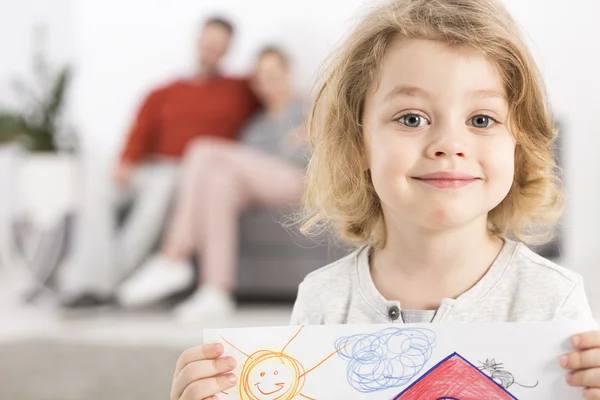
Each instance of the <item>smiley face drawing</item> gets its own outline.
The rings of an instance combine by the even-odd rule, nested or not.
[[[226,343],[242,354],[247,357],[239,377],[239,399],[244,400],[292,400],[299,397],[311,400],[315,400],[301,393],[305,383],[306,376],[309,372],[313,371],[338,352],[336,350],[306,372],[303,366],[297,359],[285,354],[285,349],[298,335],[303,328],[303,325],[284,347],[281,351],[259,350],[249,355],[245,353],[223,338]]]
[[[292,399],[301,393],[305,380],[305,371],[299,361],[282,353],[265,350],[261,350],[252,354],[244,365],[240,377],[240,381],[245,384],[241,393],[247,392],[247,397],[242,396],[242,399],[255,400],[255,399],[274,400]]]

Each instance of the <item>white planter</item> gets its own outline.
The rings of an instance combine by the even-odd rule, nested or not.
[[[40,235],[56,224],[69,211],[73,210],[77,202],[78,160],[71,156],[22,152],[18,146],[0,146],[0,281],[8,284],[16,290],[13,294],[16,300],[20,302],[18,287],[26,288],[33,281],[28,268],[28,250],[36,248]],[[25,252],[18,250],[14,228],[16,222],[25,222],[29,228],[25,237],[21,237]],[[6,300],[0,298],[0,303]]]
[[[15,205],[14,209],[18,216],[26,218],[36,229],[42,231],[52,226],[68,212],[75,209],[77,201],[77,186],[79,171],[79,161],[76,157],[69,155],[64,155],[37,153],[21,153],[17,162],[16,196],[14,196]]]

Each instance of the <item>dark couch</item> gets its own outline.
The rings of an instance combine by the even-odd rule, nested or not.
[[[240,240],[238,286],[238,296],[269,300],[271,298],[276,299],[293,300],[296,296],[298,285],[307,274],[336,260],[351,251],[351,247],[325,236],[315,239],[306,237],[299,232],[298,225],[289,223],[289,210],[270,210],[262,208],[255,208],[248,211],[241,216],[240,227]]]

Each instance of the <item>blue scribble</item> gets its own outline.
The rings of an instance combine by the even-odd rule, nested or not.
[[[431,357],[436,338],[435,333],[429,329],[417,328],[387,328],[379,332],[368,334],[359,334],[337,339],[335,345],[339,356],[347,362],[347,380],[351,387],[362,393],[370,393],[390,388],[404,386],[414,379],[423,369]]]

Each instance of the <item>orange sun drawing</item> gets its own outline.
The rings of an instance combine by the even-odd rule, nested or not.
[[[244,352],[222,337],[224,341],[247,358],[240,373],[238,387],[240,399],[245,400],[291,400],[299,396],[307,399],[316,400],[301,393],[305,383],[306,375],[313,371],[338,352],[336,350],[330,354],[310,369],[306,370],[298,360],[286,354],[285,350],[298,335],[304,326],[303,325],[280,351],[259,350],[249,355]]]

